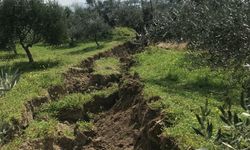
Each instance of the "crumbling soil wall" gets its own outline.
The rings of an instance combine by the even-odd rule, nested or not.
[[[58,114],[60,114],[58,118],[62,123],[66,121],[72,124],[81,119],[94,122],[95,130],[87,131],[80,131],[76,125],[74,130],[75,138],[62,137],[41,139],[36,141],[28,141],[22,145],[21,149],[25,150],[34,149],[61,149],[70,150],[74,149],[93,150],[161,150],[168,149],[179,150],[178,146],[173,138],[162,136],[162,130],[166,123],[160,110],[155,110],[149,107],[147,103],[153,100],[156,101],[160,99],[160,97],[155,97],[150,100],[144,99],[143,92],[144,86],[138,74],[130,75],[129,70],[136,62],[133,58],[133,55],[143,51],[144,49],[142,45],[135,44],[132,42],[127,42],[108,51],[100,53],[81,62],[78,66],[72,67],[64,74],[64,84],[60,86],[54,86],[48,89],[48,96],[36,98],[30,101],[25,105],[25,109],[23,113],[23,118],[19,125],[24,130],[34,118],[34,113],[42,104],[58,100],[62,97],[68,94],[80,92],[83,93],[90,92],[93,90],[100,90],[111,85],[113,83],[119,83],[119,89],[107,97],[94,96],[93,100],[83,105],[84,109],[66,110]],[[93,72],[94,62],[97,60],[106,57],[118,57],[121,63],[122,73],[120,74],[113,74],[108,76],[100,75],[94,75]],[[94,119],[89,118],[87,113],[95,113]]]

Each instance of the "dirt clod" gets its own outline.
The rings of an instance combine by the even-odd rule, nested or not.
[[[57,86],[53,86],[48,89],[48,92],[50,96],[51,100],[56,100],[63,96],[67,94],[67,90],[65,89],[66,88],[60,85],[55,85]]]

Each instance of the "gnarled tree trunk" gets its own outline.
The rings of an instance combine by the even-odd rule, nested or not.
[[[95,33],[94,39],[96,43],[97,47],[100,47],[100,44],[98,42],[97,35]]]
[[[25,46],[22,42],[21,44],[22,46],[25,51],[30,63],[34,62],[34,60],[32,55],[29,49],[30,46],[29,45]]]

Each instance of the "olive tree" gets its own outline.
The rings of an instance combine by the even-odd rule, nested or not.
[[[56,9],[57,5],[54,3],[44,3],[43,0],[3,0],[2,4],[1,23],[3,28],[0,29],[4,34],[4,38],[8,39],[12,43],[18,42],[22,47],[26,53],[30,63],[34,61],[33,57],[29,49],[35,44],[42,41],[44,39],[52,43],[53,44],[58,42],[53,39],[57,39],[60,37],[62,29],[61,26],[62,21],[60,20],[60,16]]]
[[[101,46],[100,45],[98,41],[101,39],[106,38],[109,33],[111,29],[111,27],[106,23],[105,23],[104,19],[95,12],[92,12],[90,11],[89,15],[85,21],[85,28],[84,35],[85,33],[85,38],[90,39],[95,41],[97,46]]]
[[[6,15],[5,17],[6,13],[5,10],[3,6],[4,6],[2,0],[0,3],[0,48],[5,49],[11,49],[11,46],[14,51],[16,54],[15,48],[16,47],[12,45],[15,45],[13,41],[11,40],[14,36],[12,30],[13,32],[13,24],[11,24],[7,25],[4,19],[5,19]],[[7,7],[11,5],[13,5],[13,1],[8,1],[8,3],[5,3],[5,7],[7,4]],[[9,21],[12,22],[14,21],[13,18],[9,18]]]
[[[51,45],[56,45],[63,44],[67,39],[67,30],[66,17],[67,17],[64,11],[64,8],[60,6],[57,2],[53,1],[45,4],[46,5],[43,11],[43,17],[44,25],[42,31],[43,38],[45,41],[47,43]]]
[[[245,63],[249,63],[250,49],[250,10],[249,1],[221,0],[220,1],[214,0],[207,1],[205,0],[180,0],[178,1],[168,1],[164,3],[165,9],[159,12],[154,19],[154,23],[150,27],[151,38],[155,40],[164,40],[187,41],[192,48],[206,50],[208,57],[212,65],[227,67],[232,67],[237,68]]]
[[[141,10],[140,6],[138,2],[125,1],[125,2],[119,4],[119,6],[114,10],[115,22],[117,26],[124,26],[132,28],[139,33],[143,30],[143,14]]]
[[[77,42],[81,40],[84,40],[84,34],[86,27],[86,23],[84,22],[88,19],[88,15],[89,15],[86,9],[78,6],[76,5],[72,11],[70,8],[66,8],[65,11],[65,13],[67,17],[67,31],[69,40],[69,44],[70,46],[74,46],[76,43]]]

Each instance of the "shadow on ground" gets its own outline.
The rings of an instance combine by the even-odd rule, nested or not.
[[[191,70],[203,68],[209,66],[209,64],[207,60],[208,59],[205,54],[200,53],[196,53],[190,52],[191,53],[187,53],[184,55],[185,56],[181,58],[178,63],[179,67],[185,68],[189,68],[187,69]]]
[[[0,67],[0,68],[4,67],[5,68],[9,68],[14,69],[12,70],[18,69],[22,72],[24,73],[28,72],[32,72],[37,71],[44,70],[52,68],[59,66],[60,62],[61,61],[56,61],[48,60],[46,61],[38,61],[33,63],[25,62],[19,62],[12,64],[8,64],[4,66]]]
[[[169,75],[168,74],[165,78],[155,79],[149,79],[144,81],[152,85],[157,85],[163,87],[164,91],[165,92],[178,95],[189,98],[193,98],[192,94],[188,94],[191,92],[192,93],[197,93],[197,92],[202,95],[205,96],[211,97],[211,93],[212,94],[214,98],[219,100],[223,98],[225,90],[229,88],[227,85],[223,84],[213,83],[209,78],[205,77],[200,77],[193,81],[189,81],[185,83],[179,81],[179,78],[175,76]]]
[[[92,46],[82,49],[75,51],[70,52],[67,54],[76,55],[83,54],[88,52],[100,49],[104,48],[104,45],[102,45],[98,47],[96,46]]]
[[[6,61],[20,58],[24,58],[27,56],[24,54],[6,54],[1,56],[0,57],[1,62],[2,61]]]

